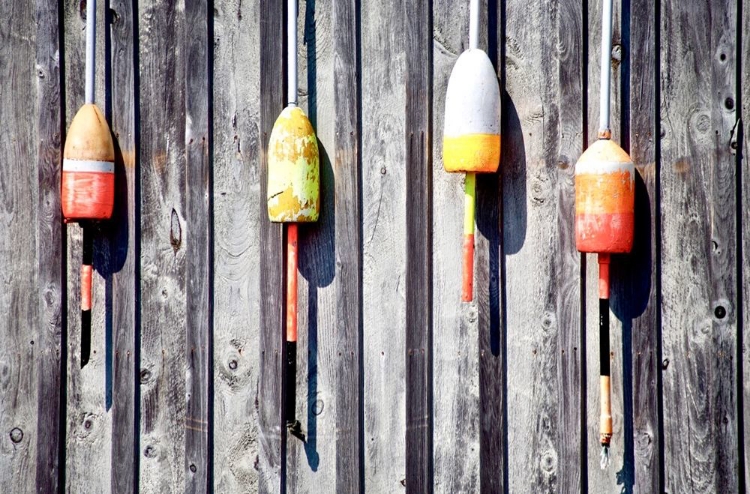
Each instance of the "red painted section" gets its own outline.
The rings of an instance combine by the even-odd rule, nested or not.
[[[599,299],[609,299],[610,295],[610,286],[609,282],[610,278],[609,274],[610,262],[610,254],[599,254],[598,258],[599,268]]]
[[[63,171],[61,195],[63,215],[67,220],[102,220],[109,219],[112,215],[114,206],[115,188],[115,174],[100,172],[67,172]]]
[[[581,252],[598,253],[629,253],[632,249],[634,233],[634,213],[614,213],[612,214],[577,214],[575,222],[576,242],[577,249]]]
[[[464,234],[463,251],[462,298],[461,298],[463,302],[471,302],[473,299],[473,281],[474,259],[474,234]]]
[[[297,317],[297,294],[298,282],[297,278],[298,264],[298,228],[296,223],[289,223],[287,229],[287,265],[286,314],[286,340],[290,342],[296,342],[298,330]]]
[[[81,265],[81,311],[87,311],[91,310],[92,277],[93,267],[90,265]]]

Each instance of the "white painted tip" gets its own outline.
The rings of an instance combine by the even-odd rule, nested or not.
[[[450,77],[446,93],[445,118],[444,135],[453,137],[468,134],[491,134],[500,135],[500,126],[501,104],[498,80],[493,66],[487,54],[482,49],[471,49],[463,52],[457,60]]]
[[[600,454],[600,468],[603,470],[607,469],[611,463],[609,451],[609,447],[607,446],[602,446]]]

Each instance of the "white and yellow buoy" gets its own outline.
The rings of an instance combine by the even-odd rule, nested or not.
[[[473,300],[473,270],[476,190],[476,173],[494,173],[499,168],[501,147],[501,102],[498,81],[494,68],[487,54],[478,47],[479,0],[470,0],[470,48],[460,55],[451,73],[446,94],[443,146],[443,165],[447,172],[465,172],[465,203],[463,259],[462,301],[469,302]]]

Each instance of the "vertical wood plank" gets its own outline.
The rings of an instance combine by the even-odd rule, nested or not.
[[[439,233],[432,238],[432,308],[433,332],[434,446],[434,487],[436,492],[475,492],[479,490],[480,453],[479,412],[479,350],[477,300],[467,304],[461,301],[461,285],[464,199],[463,186],[465,173],[448,174],[443,168],[442,155],[445,100],[449,77],[457,59],[468,46],[469,16],[469,2],[462,0],[442,0],[433,4],[433,36],[436,41],[433,45],[433,138],[432,187],[435,208],[432,212],[432,230]],[[481,33],[486,32],[486,10],[482,4],[480,16]],[[480,48],[487,51],[486,36],[481,36]]]
[[[334,131],[335,156],[333,163],[335,182],[334,202],[337,208],[334,224],[335,232],[336,341],[338,356],[336,368],[335,426],[336,430],[336,492],[364,492],[362,401],[360,394],[363,368],[362,363],[362,322],[361,203],[360,188],[361,184],[359,90],[360,71],[359,34],[359,0],[333,0],[334,63],[333,69],[335,118]]]
[[[588,489],[593,492],[616,492],[620,483],[632,482],[631,464],[625,464],[626,446],[632,448],[630,441],[626,445],[625,434],[626,422],[631,419],[624,414],[624,388],[629,387],[631,370],[623,367],[626,359],[630,360],[630,341],[626,339],[623,323],[617,314],[610,315],[611,400],[613,424],[613,432],[610,450],[610,466],[603,470],[600,466],[600,456],[601,446],[599,433],[600,411],[599,349],[599,302],[598,279],[599,270],[597,254],[585,254],[585,302],[586,375],[584,381],[586,388],[586,421],[585,440],[588,476],[587,481]],[[600,0],[588,4],[588,34],[587,87],[588,91],[587,120],[587,147],[598,140],[601,78],[602,13]],[[628,137],[623,131],[622,111],[623,92],[628,86],[622,79],[623,73],[623,24],[622,1],[615,0],[613,4],[612,49],[609,62],[611,82],[610,87],[610,125],[612,132],[612,140],[627,151],[629,147]],[[613,256],[611,276],[612,293],[610,303],[611,313],[618,302],[619,289],[623,283],[618,267],[629,262],[629,256]]]
[[[741,384],[741,416],[743,427],[743,437],[739,438],[744,456],[739,458],[740,475],[744,474],[740,481],[745,488],[750,484],[750,290],[747,286],[750,279],[750,219],[750,174],[748,174],[748,157],[750,150],[749,130],[746,123],[750,120],[750,84],[746,81],[750,80],[750,36],[746,35],[750,26],[750,4],[744,1],[738,4],[741,10],[740,29],[738,35],[741,40],[738,64],[740,80],[741,120],[739,128],[741,139],[739,143],[740,160],[738,166],[740,185],[739,191],[738,228],[740,263],[739,295],[741,295],[742,314],[738,354]]]
[[[271,0],[261,0],[259,17],[260,31],[260,209],[260,332],[259,349],[260,353],[258,395],[255,406],[258,410],[259,474],[259,493],[282,493],[282,479],[285,454],[284,440],[285,434],[282,428],[282,396],[281,391],[282,373],[283,303],[284,305],[282,226],[269,222],[265,200],[267,188],[268,141],[275,120],[284,106],[284,68],[285,58],[283,54],[284,11],[282,2]]]
[[[106,342],[108,308],[106,298],[105,278],[109,269],[109,250],[106,240],[106,233],[111,227],[110,222],[88,223],[93,239],[93,265],[91,327],[91,351],[89,363],[81,369],[81,341],[82,337],[80,275],[83,242],[82,227],[79,223],[67,224],[67,278],[68,282],[67,305],[67,367],[66,472],[66,490],[72,492],[91,490],[104,493],[110,491],[112,464],[111,458],[112,418],[110,411],[111,399]],[[64,124],[67,129],[85,100],[86,5],[73,2],[64,5],[64,43],[65,93]],[[98,107],[108,116],[107,97],[109,92],[105,78],[105,67],[108,62],[105,41],[106,18],[104,1],[97,4],[96,20],[95,100]]]
[[[406,186],[404,109],[405,105],[404,76],[405,71],[403,2],[361,2],[362,100],[362,186],[363,286],[362,291],[364,347],[364,371],[365,486],[366,492],[389,493],[402,489],[406,471],[405,446],[405,307],[404,292],[406,229]]]
[[[140,254],[139,244],[140,210],[138,203],[140,197],[139,164],[136,142],[138,132],[135,64],[136,40],[134,2],[126,0],[110,0],[108,16],[110,23],[112,96],[112,125],[116,146],[116,196],[115,211],[109,237],[111,276],[109,290],[111,294],[111,320],[110,327],[112,342],[112,457],[117,459],[112,464],[111,492],[127,494],[138,492],[139,446],[138,428],[140,407],[136,382],[139,323],[138,306]]]
[[[489,494],[506,491],[507,471],[507,437],[505,337],[502,287],[504,283],[502,233],[502,170],[495,174],[479,175],[477,179],[477,193],[475,247],[475,277],[474,282],[478,321],[480,454],[480,492]],[[504,24],[505,8],[504,3],[496,0],[487,0],[487,52],[498,73],[503,108],[501,116],[504,120],[506,111],[503,64],[504,60],[505,28]],[[501,159],[500,168],[504,166]]]
[[[406,238],[407,242],[406,300],[406,486],[408,493],[431,492],[433,487],[432,336],[431,252],[432,238],[431,224],[432,114],[432,10],[430,1],[404,2],[404,24],[406,67],[406,209],[407,221]]]
[[[579,491],[582,487],[581,470],[582,380],[581,375],[582,343],[580,313],[580,257],[576,250],[573,231],[574,165],[582,151],[582,13],[580,2],[564,0],[530,5],[526,2],[510,1],[506,3],[506,87],[509,97],[504,108],[503,183],[503,216],[507,344],[508,374],[508,490],[523,492]]]
[[[0,19],[0,78],[5,82],[5,90],[0,92],[0,121],[7,125],[5,137],[0,142],[0,226],[4,233],[0,239],[0,279],[3,289],[0,293],[0,312],[4,315],[0,322],[0,428],[3,432],[0,442],[0,485],[9,492],[26,493],[37,492],[35,480],[37,465],[37,403],[40,397],[38,376],[33,371],[38,360],[42,332],[47,330],[40,318],[41,303],[37,267],[37,217],[40,150],[50,155],[50,134],[45,135],[45,148],[39,148],[40,129],[49,132],[51,127],[36,116],[44,109],[39,98],[45,96],[47,105],[57,82],[38,78],[37,68],[34,63],[41,53],[37,54],[35,23],[38,17],[35,2],[0,1],[0,8],[5,14]],[[51,78],[59,77],[52,59],[45,59],[42,74]],[[41,38],[50,40],[43,32]],[[42,13],[43,22],[49,22]]]
[[[186,465],[185,436],[186,426],[197,426],[187,421],[185,400],[187,392],[186,373],[188,366],[186,340],[186,238],[192,233],[192,220],[186,211],[185,68],[186,64],[183,40],[185,13],[182,5],[169,5],[151,0],[140,0],[138,6],[140,85],[141,237],[141,367],[140,371],[141,399],[140,441],[143,458],[140,462],[140,485],[142,491],[150,493],[181,492],[186,489]]]
[[[63,321],[62,219],[59,187],[62,152],[62,137],[59,26],[61,22],[57,2],[50,0],[38,0],[36,4],[36,68],[37,135],[37,169],[36,262],[38,267],[36,296],[38,315],[36,322],[38,329],[36,372],[37,376],[36,479],[36,492],[54,492],[62,488],[60,471],[63,467],[61,446],[64,422],[61,418],[62,396],[61,386],[65,381],[62,366],[66,353],[62,342],[65,325]]]
[[[212,294],[213,277],[211,197],[212,189],[212,174],[211,137],[209,133],[209,75],[208,40],[209,16],[207,0],[185,0],[185,33],[183,37],[185,89],[185,184],[184,199],[186,224],[185,241],[186,255],[185,278],[186,316],[186,385],[185,466],[186,492],[197,493],[207,492],[212,484],[210,441],[213,429],[212,418],[212,358],[213,327]]]
[[[736,2],[685,3],[668,0],[661,5],[661,166],[660,175],[662,306],[664,420],[665,490],[669,492],[738,492],[737,367],[735,360],[737,354],[736,211],[736,160],[732,145],[737,129],[736,90]]]
[[[333,0],[308,0],[298,2],[298,104],[306,113],[316,133],[320,157],[321,212],[318,222],[299,226],[298,339],[296,386],[296,418],[300,421],[305,440],[292,435],[287,435],[287,492],[292,493],[336,493],[337,459],[336,446],[337,388],[337,371],[339,363],[344,356],[337,340],[336,241],[336,223],[338,216],[335,197],[337,184],[333,168],[336,150],[335,67],[336,35],[334,29]]]
[[[259,451],[257,414],[260,328],[259,313],[260,301],[259,236],[260,218],[266,216],[265,203],[260,194],[259,135],[260,68],[259,11],[257,2],[232,1],[214,3],[214,111],[213,115],[214,149],[214,313],[214,446],[215,492],[258,492],[258,472],[256,466]]]
[[[628,91],[623,91],[623,97],[628,99],[630,105],[622,104],[628,109],[629,127],[630,155],[638,171],[636,190],[636,232],[633,250],[626,260],[614,264],[611,271],[621,282],[614,287],[611,305],[617,318],[623,321],[623,345],[630,338],[630,369],[624,365],[624,376],[632,375],[632,401],[625,400],[623,408],[625,421],[632,420],[632,440],[627,435],[627,425],[625,431],[624,487],[633,486],[633,492],[662,492],[661,438],[659,433],[661,420],[659,406],[660,373],[659,346],[659,319],[657,275],[659,267],[656,245],[659,233],[656,163],[656,93],[658,88],[655,78],[658,56],[656,31],[658,24],[655,3],[645,0],[630,0],[630,12],[623,12],[623,20],[629,14],[629,38],[623,38],[623,60],[630,74]]]

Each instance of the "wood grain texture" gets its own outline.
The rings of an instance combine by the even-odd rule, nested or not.
[[[463,185],[465,173],[447,173],[443,168],[442,155],[446,92],[450,75],[457,59],[468,47],[469,17],[469,2],[461,0],[442,0],[433,4],[433,41],[432,97],[433,101],[432,178],[433,206],[432,217],[432,230],[437,233],[432,237],[432,284],[433,380],[434,399],[432,406],[434,417],[434,488],[437,493],[478,492],[480,470],[479,365],[477,300],[467,304],[461,301],[462,254],[464,203]],[[480,15],[481,34],[486,33],[486,8],[482,4]],[[480,48],[487,50],[486,36],[480,36]]]
[[[36,472],[36,492],[54,492],[62,488],[61,481],[65,478],[60,474],[62,459],[62,422],[60,414],[63,406],[62,383],[65,382],[62,364],[66,356],[63,344],[65,325],[63,321],[63,267],[61,206],[59,192],[62,146],[61,89],[59,58],[59,12],[57,2],[49,0],[39,0],[36,4],[36,85],[37,133],[35,137],[37,148],[37,174],[36,209],[36,260],[37,268],[36,287],[37,312],[36,325],[38,329],[36,372],[37,383]]]
[[[81,224],[71,223],[67,225],[67,332],[68,336],[66,430],[66,490],[72,492],[91,490],[104,493],[110,492],[112,475],[111,444],[113,435],[111,409],[111,384],[108,380],[108,353],[106,285],[105,278],[109,262],[109,253],[105,231],[107,223],[87,224],[93,238],[94,270],[92,289],[91,336],[91,358],[85,368],[81,369],[81,341],[82,337],[80,271],[82,261],[83,229]],[[68,3],[64,5],[65,75],[65,98],[64,121],[67,129],[85,100],[86,7],[75,3]],[[106,96],[108,92],[108,83],[105,79],[105,67],[108,62],[105,43],[105,4],[98,2],[96,16],[96,51],[95,102],[107,114]]]
[[[495,174],[482,174],[477,177],[477,189],[475,247],[475,272],[474,285],[478,324],[479,377],[480,465],[480,492],[488,494],[506,491],[507,473],[507,452],[506,365],[503,286],[504,282],[503,262],[502,175],[502,171]],[[505,96],[504,57],[504,3],[493,0],[488,0],[486,10],[487,53],[494,65],[499,77],[501,99]],[[507,104],[503,101],[501,117],[505,115]],[[484,28],[480,33],[480,42],[484,43]],[[504,166],[501,160],[500,167]]]
[[[741,295],[742,315],[740,330],[741,340],[737,341],[740,375],[741,413],[744,434],[739,439],[744,450],[744,457],[740,457],[740,475],[744,475],[740,482],[746,489],[750,482],[750,405],[750,344],[750,291],[747,287],[750,276],[750,218],[750,176],[748,172],[748,157],[750,150],[747,123],[750,118],[750,84],[744,81],[750,80],[750,37],[743,34],[741,40],[739,66],[741,108],[739,133],[735,134],[739,148],[739,172],[740,188],[738,226],[738,233],[740,253],[739,292],[737,296]],[[750,26],[750,4],[742,1],[741,6],[742,17],[740,21],[741,33],[747,33]]]
[[[140,487],[142,492],[151,493],[181,492],[186,490],[186,428],[205,425],[188,421],[186,406],[187,386],[186,375],[190,365],[186,337],[187,312],[186,293],[187,236],[192,235],[193,220],[186,209],[186,147],[185,78],[186,54],[182,43],[185,32],[185,11],[177,6],[149,0],[141,0],[138,5],[140,88],[141,242],[141,356],[140,382],[141,386],[140,443],[143,457],[140,462]]]
[[[362,352],[362,234],[360,185],[361,181],[359,91],[359,0],[333,0],[334,63],[333,69],[335,118],[334,131],[334,159],[332,163],[335,180],[334,201],[337,209],[334,224],[336,234],[335,243],[336,334],[335,338],[337,351],[335,404],[336,472],[336,493],[364,492],[363,436],[361,384],[363,377]]]
[[[362,102],[362,251],[363,273],[362,286],[364,384],[365,488],[367,492],[388,494],[402,490],[406,470],[405,447],[405,301],[406,191],[404,89],[405,60],[403,30],[403,2],[361,2]]]
[[[629,15],[629,37],[623,37],[623,63],[627,64],[623,74],[623,84],[629,84],[628,89],[623,91],[623,107],[628,109],[629,124],[628,135],[630,155],[638,171],[636,190],[635,223],[636,232],[633,250],[627,259],[615,259],[610,273],[620,281],[612,287],[611,307],[615,316],[623,322],[623,348],[630,340],[630,362],[626,351],[623,355],[623,385],[632,375],[632,397],[628,398],[628,388],[624,386],[623,414],[625,422],[625,455],[620,484],[638,493],[659,492],[663,491],[661,455],[659,392],[660,382],[658,288],[657,284],[658,258],[656,248],[659,232],[656,163],[656,88],[655,74],[657,69],[656,30],[658,21],[654,3],[644,0],[631,0],[629,12],[623,12],[623,32],[627,32],[624,16]],[[628,432],[628,423],[633,428]]]
[[[186,388],[185,463],[186,493],[206,493],[213,482],[211,441],[213,426],[211,422],[213,391],[212,367],[213,322],[212,289],[213,277],[211,197],[212,185],[211,138],[209,128],[209,81],[212,76],[209,72],[208,41],[209,17],[207,0],[191,0],[185,2],[185,19],[183,41],[185,85],[185,186],[184,197],[186,224],[185,247],[186,251],[185,282],[186,312]]]
[[[285,484],[283,480],[285,461],[285,431],[282,425],[282,355],[284,292],[282,226],[269,222],[265,200],[267,188],[268,141],[275,120],[284,106],[284,89],[283,38],[284,12],[282,3],[272,0],[261,0],[259,5],[260,47],[260,204],[259,212],[260,248],[259,264],[260,270],[260,321],[258,394],[255,403],[258,415],[258,492],[263,493],[285,493]]]
[[[585,439],[587,466],[587,487],[592,492],[617,492],[628,480],[631,464],[625,464],[626,452],[624,402],[624,390],[626,386],[630,389],[630,368],[626,371],[623,365],[630,356],[630,342],[624,339],[623,322],[614,314],[610,314],[610,326],[611,404],[613,423],[613,433],[609,452],[611,463],[607,469],[600,469],[600,454],[601,446],[599,432],[600,425],[599,328],[598,256],[594,254],[585,254],[585,290],[584,294],[586,354],[586,374],[584,382],[586,387],[586,422]],[[591,2],[588,6],[588,48],[587,73],[588,91],[586,148],[597,141],[599,131],[601,50],[602,40],[601,28],[602,21],[601,2]],[[623,80],[623,24],[622,1],[615,0],[613,4],[612,49],[609,62],[611,82],[610,87],[610,124],[613,142],[627,150],[629,145],[623,132],[622,97],[628,86]],[[612,297],[610,308],[618,302],[617,295],[623,281],[618,275],[617,264],[628,263],[628,256],[613,256],[611,279]]]
[[[139,163],[136,145],[137,124],[136,117],[135,15],[133,2],[126,0],[110,0],[108,16],[111,47],[111,128],[115,138],[116,162],[115,209],[109,232],[109,272],[108,289],[110,301],[107,331],[111,334],[112,418],[112,458],[116,458],[112,465],[111,492],[127,494],[138,492],[139,448],[138,430],[140,403],[137,389],[139,321],[138,307],[140,254],[139,244],[140,220],[140,208],[137,203],[140,196]]]
[[[503,196],[503,244],[505,260],[505,284],[508,369],[508,491],[573,492],[582,489],[581,468],[582,381],[581,374],[582,344],[580,312],[580,257],[575,249],[573,226],[573,167],[582,151],[582,6],[576,1],[544,2],[530,6],[525,2],[506,3],[506,56],[505,65],[508,99],[505,108],[502,166]]]
[[[298,326],[299,330],[296,383],[296,415],[301,424],[305,442],[289,434],[287,444],[287,493],[336,493],[337,463],[336,427],[337,407],[337,369],[343,355],[337,339],[336,244],[336,232],[337,211],[335,198],[337,181],[332,165],[335,159],[336,117],[334,84],[335,50],[335,35],[333,20],[333,0],[308,0],[299,2],[298,27],[298,104],[306,113],[317,135],[320,160],[321,209],[319,220],[315,223],[300,225],[299,236]]]
[[[39,129],[51,130],[49,124],[37,118],[41,97],[52,97],[44,92],[54,89],[54,81],[38,80],[37,68],[34,63],[37,57],[36,37],[30,34],[35,32],[36,6],[34,2],[20,2],[2,0],[0,8],[5,14],[0,20],[0,77],[5,83],[5,90],[0,92],[0,118],[6,127],[4,138],[0,140],[0,229],[4,232],[0,237],[0,281],[3,288],[0,292],[0,366],[0,483],[4,490],[21,494],[37,492],[36,485],[38,424],[37,403],[40,396],[38,376],[32,371],[40,358],[40,336],[48,328],[40,316],[43,291],[39,290],[37,262],[38,223],[38,190],[40,150],[49,157],[51,149],[39,148]],[[45,60],[43,76],[60,77],[52,60]]]
[[[661,5],[661,152],[660,191],[661,203],[661,308],[664,368],[663,379],[665,490],[669,492],[738,492],[737,342],[736,187],[736,162],[731,143],[737,130],[736,89],[736,4],[732,2],[712,2],[704,4],[667,1]]]
[[[429,309],[432,303],[432,258],[431,254],[432,238],[432,151],[432,8],[431,3],[424,0],[404,3],[404,24],[406,71],[406,108],[405,121],[406,155],[406,290],[406,366],[406,490],[410,493],[432,492],[433,487],[433,461],[432,318]]]
[[[256,466],[259,451],[257,414],[260,326],[259,318],[260,294],[259,234],[260,218],[266,216],[265,203],[260,194],[259,133],[260,70],[259,61],[259,10],[257,2],[229,1],[214,4],[214,117],[213,121],[214,143],[214,286],[214,412],[213,419],[215,492],[257,493],[259,476]]]

